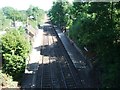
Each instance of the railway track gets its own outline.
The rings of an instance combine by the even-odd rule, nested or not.
[[[81,83],[79,77],[78,79],[77,72],[72,70],[75,70],[72,63],[70,62],[69,58],[66,57],[66,53],[57,37],[55,32],[51,26],[45,26],[44,29],[43,42],[43,46],[41,47],[41,51],[43,55],[42,58],[42,62],[40,66],[39,67],[37,74],[38,81],[36,81],[40,83],[37,84],[37,88],[53,88],[51,89],[56,88],[79,88],[81,87]]]
[[[51,69],[49,56],[47,57],[43,55],[42,58],[42,69],[41,82],[41,88],[52,88],[52,84],[51,73]],[[45,34],[44,32],[43,39],[43,44],[42,51],[43,49],[42,53],[47,53],[45,52],[49,53],[50,49],[48,48],[49,42],[49,36],[47,32]],[[45,48],[49,50],[44,51]],[[45,31],[47,29],[46,27]],[[45,47],[46,46],[48,47]]]
[[[75,72],[73,73],[71,69],[72,68],[74,67],[70,65],[70,61],[69,63],[68,60],[65,55],[66,52],[62,49],[64,48],[60,46],[62,46],[60,42],[58,42],[57,46],[59,47],[56,47],[60,49],[57,51],[58,50],[54,50],[55,53],[58,53],[56,57],[56,59],[58,63],[59,69],[61,72],[62,77],[64,81],[63,80],[64,85],[62,85],[66,88],[80,88],[81,85],[79,84],[82,83],[77,81],[78,79],[78,77],[76,81],[76,77],[75,79],[76,75],[74,77]],[[56,34],[54,30],[51,30],[52,33],[55,37],[56,35]],[[52,40],[54,44],[55,42],[56,41],[54,37],[52,35]],[[56,39],[58,39],[57,36]]]

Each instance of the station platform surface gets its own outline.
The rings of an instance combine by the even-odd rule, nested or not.
[[[69,40],[69,39],[60,29],[56,28],[55,29],[56,31],[58,36],[60,39],[67,52],[70,57],[70,58],[72,61],[74,65],[77,69],[82,68],[86,68],[87,66],[87,64],[85,58],[81,52],[79,51],[78,50],[74,45],[74,43]]]
[[[77,70],[78,70],[79,76],[80,74],[81,81],[84,87],[89,88],[97,87],[95,85],[96,82],[93,80],[94,76],[95,75],[91,74],[91,68],[90,64],[85,58],[81,50],[79,49],[78,48],[75,43],[70,40],[60,29],[55,26],[54,25],[54,30],[55,30],[57,34],[65,49],[69,56],[72,61],[72,62]]]

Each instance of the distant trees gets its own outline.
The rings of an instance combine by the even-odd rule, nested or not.
[[[5,18],[5,17],[2,10],[0,10],[0,20]]]
[[[30,22],[31,24],[35,24],[37,26],[36,24],[39,23],[41,23],[44,18],[45,13],[44,10],[38,8],[38,7],[31,6],[27,9],[29,10],[23,10],[19,11],[11,7],[6,7],[2,8],[2,10],[7,19],[11,19],[15,24],[15,21],[20,21],[25,23],[25,21],[26,23],[28,18],[29,20],[31,15],[33,18],[31,18]]]
[[[22,14],[20,12],[11,7],[5,7],[2,9],[5,15],[8,19],[12,19],[14,21],[22,19],[21,18],[20,14]]]
[[[120,74],[120,70],[119,66],[120,60],[120,23],[119,25],[120,21],[120,3],[114,2],[106,2],[102,3],[98,2],[74,2],[72,6],[68,11],[70,10],[69,14],[70,18],[66,21],[70,21],[71,19],[71,23],[69,26],[69,32],[70,36],[81,48],[86,47],[91,51],[96,53],[97,57],[97,60],[93,62],[95,63],[93,65],[100,70],[101,70],[101,86],[104,87],[110,88],[111,87],[120,87],[120,80],[118,79]],[[57,10],[55,9],[58,8],[58,5],[53,5],[53,6],[49,13],[50,13],[51,20],[57,25],[61,23],[64,23],[64,21],[58,22],[60,20],[65,20],[65,14],[63,16],[63,13],[67,13],[68,12],[63,11],[62,14],[60,10],[64,10],[63,9],[63,7],[59,7],[59,10]],[[56,12],[59,11],[60,11],[60,15],[56,15]],[[61,2],[56,2],[59,3],[61,6]]]
[[[49,12],[48,14],[52,22],[53,23],[59,26],[60,27],[67,26],[65,25],[69,24],[69,18],[68,20],[69,16],[68,17],[70,10],[70,6],[69,2],[65,1],[67,2],[53,2],[53,4],[52,8]]]
[[[6,7],[2,8],[2,10],[4,14],[5,17],[6,15],[6,19],[12,20],[14,27],[15,25],[15,21],[18,21],[25,22],[27,17],[26,14],[26,12],[22,11],[15,10],[14,8],[10,7]]]
[[[27,18],[26,10],[20,10],[22,11],[18,11],[20,12],[20,15],[19,18],[20,16],[19,21],[26,22]]]
[[[3,22],[5,18],[3,14],[2,10],[0,10],[0,29],[4,28],[3,27]]]
[[[43,11],[43,10],[38,8],[38,7],[31,6],[27,9],[26,14],[27,12],[27,17],[33,16],[31,17],[33,17],[32,20],[36,21],[36,24],[42,22],[43,18],[44,20],[45,11]]]
[[[6,18],[1,8],[0,13],[0,30],[4,30],[5,28],[10,26],[11,19],[10,21],[10,19],[6,19]]]

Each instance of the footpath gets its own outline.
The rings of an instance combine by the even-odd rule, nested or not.
[[[42,56],[40,54],[40,46],[41,46],[43,41],[42,40],[43,33],[43,29],[38,29],[38,32],[34,38],[34,40],[31,53],[30,54],[26,61],[26,65],[27,65],[25,69],[25,72],[23,76],[22,83],[22,88],[34,88],[35,86],[36,74],[37,69],[38,71],[39,64],[42,62],[40,62],[42,59],[41,60]]]
[[[27,65],[25,69],[25,73],[24,73],[21,86],[22,86],[22,90],[33,88],[35,87],[36,75],[37,71],[39,67],[39,64],[43,63],[42,62],[42,55],[40,55],[40,46],[44,45],[43,44],[43,29],[38,29],[38,31],[35,37],[34,36],[34,40],[31,53],[30,54],[26,61],[26,65]],[[45,18],[43,22],[47,22],[47,16],[45,16]]]

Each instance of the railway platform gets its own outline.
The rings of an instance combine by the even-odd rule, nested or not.
[[[78,50],[78,46],[77,48],[76,45],[72,42],[70,40],[60,29],[55,26],[53,26],[55,31],[56,31],[57,34],[55,35],[58,35],[59,39],[62,43],[67,53],[72,61],[72,62],[74,66],[78,71],[81,78],[81,81],[84,87],[90,88],[91,87],[95,87],[94,84],[95,86],[94,82],[95,83],[93,80],[93,77],[91,73],[91,67],[89,62],[87,62],[87,61],[82,52],[83,51]]]

